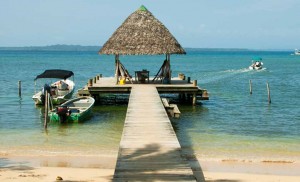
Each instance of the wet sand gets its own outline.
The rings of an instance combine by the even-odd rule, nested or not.
[[[111,181],[113,176],[116,159],[116,155],[104,155],[95,157],[79,156],[41,156],[37,157],[17,156],[1,156],[0,161],[0,181],[49,181],[55,181],[59,175],[64,181]],[[292,181],[300,181],[300,165],[297,163],[275,162],[255,162],[247,161],[225,160],[218,161],[204,160],[194,160],[196,159],[190,161],[192,167],[199,180],[197,181],[205,181],[209,182],[216,181],[246,181],[244,182],[253,181]]]

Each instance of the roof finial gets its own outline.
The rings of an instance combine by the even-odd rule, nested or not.
[[[144,5],[140,5],[142,6],[137,10],[144,11],[148,11],[146,7]]]

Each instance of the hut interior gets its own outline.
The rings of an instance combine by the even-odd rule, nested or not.
[[[170,60],[168,60],[169,56],[167,56],[167,59],[165,59],[162,65],[152,81],[153,83],[155,80],[159,80],[163,83],[170,83],[171,77],[171,73]]]
[[[117,84],[119,83],[124,84],[124,83],[126,80],[127,79],[132,83],[133,83],[132,81],[132,77],[129,73],[128,71],[122,63],[120,62],[119,57],[120,56],[116,55],[116,72],[115,70],[117,80]]]

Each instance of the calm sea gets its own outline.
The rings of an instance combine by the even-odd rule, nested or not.
[[[291,56],[291,52],[269,51],[205,51],[189,50],[186,55],[171,55],[171,64],[173,76],[183,73],[187,76],[197,80],[200,87],[205,88],[209,91],[210,100],[201,102],[195,107],[188,105],[179,105],[182,114],[179,119],[171,119],[181,144],[184,148],[193,150],[197,156],[204,158],[254,160],[272,160],[299,161],[300,157],[300,102],[300,56]],[[101,73],[106,77],[112,77],[114,73],[114,56],[99,55],[95,52],[62,52],[40,51],[0,51],[0,154],[23,155],[87,155],[96,156],[100,154],[117,154],[127,108],[126,105],[94,106],[92,118],[84,123],[67,125],[50,125],[46,132],[43,127],[43,108],[35,106],[31,98],[34,92],[34,78],[46,69],[65,69],[72,70],[75,74],[75,81],[77,89],[83,87],[89,79]],[[155,75],[166,56],[123,56],[119,58],[132,75],[135,70],[148,69],[151,75]],[[265,69],[258,71],[247,70],[253,56],[262,56]],[[22,98],[18,96],[18,80],[22,80]],[[272,103],[268,104],[267,81],[270,86]],[[249,95],[249,80],[252,80],[253,94]]]

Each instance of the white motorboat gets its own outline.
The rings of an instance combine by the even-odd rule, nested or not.
[[[296,49],[295,50],[294,55],[300,55],[300,50]]]
[[[45,101],[45,96],[46,90],[50,95],[50,99],[53,105],[56,105],[61,104],[71,98],[73,93],[75,89],[75,85],[74,81],[67,79],[74,75],[75,74],[71,71],[65,70],[59,70],[55,69],[57,70],[47,70],[43,73],[39,75],[35,78],[35,86],[37,80],[43,78],[49,79],[54,78],[59,80],[49,84],[45,83],[41,91],[37,92],[35,90],[35,93],[32,98],[34,101],[36,105],[43,105]]]
[[[252,59],[252,63],[249,67],[249,69],[254,70],[260,70],[264,67],[263,66],[262,58],[258,57]]]

